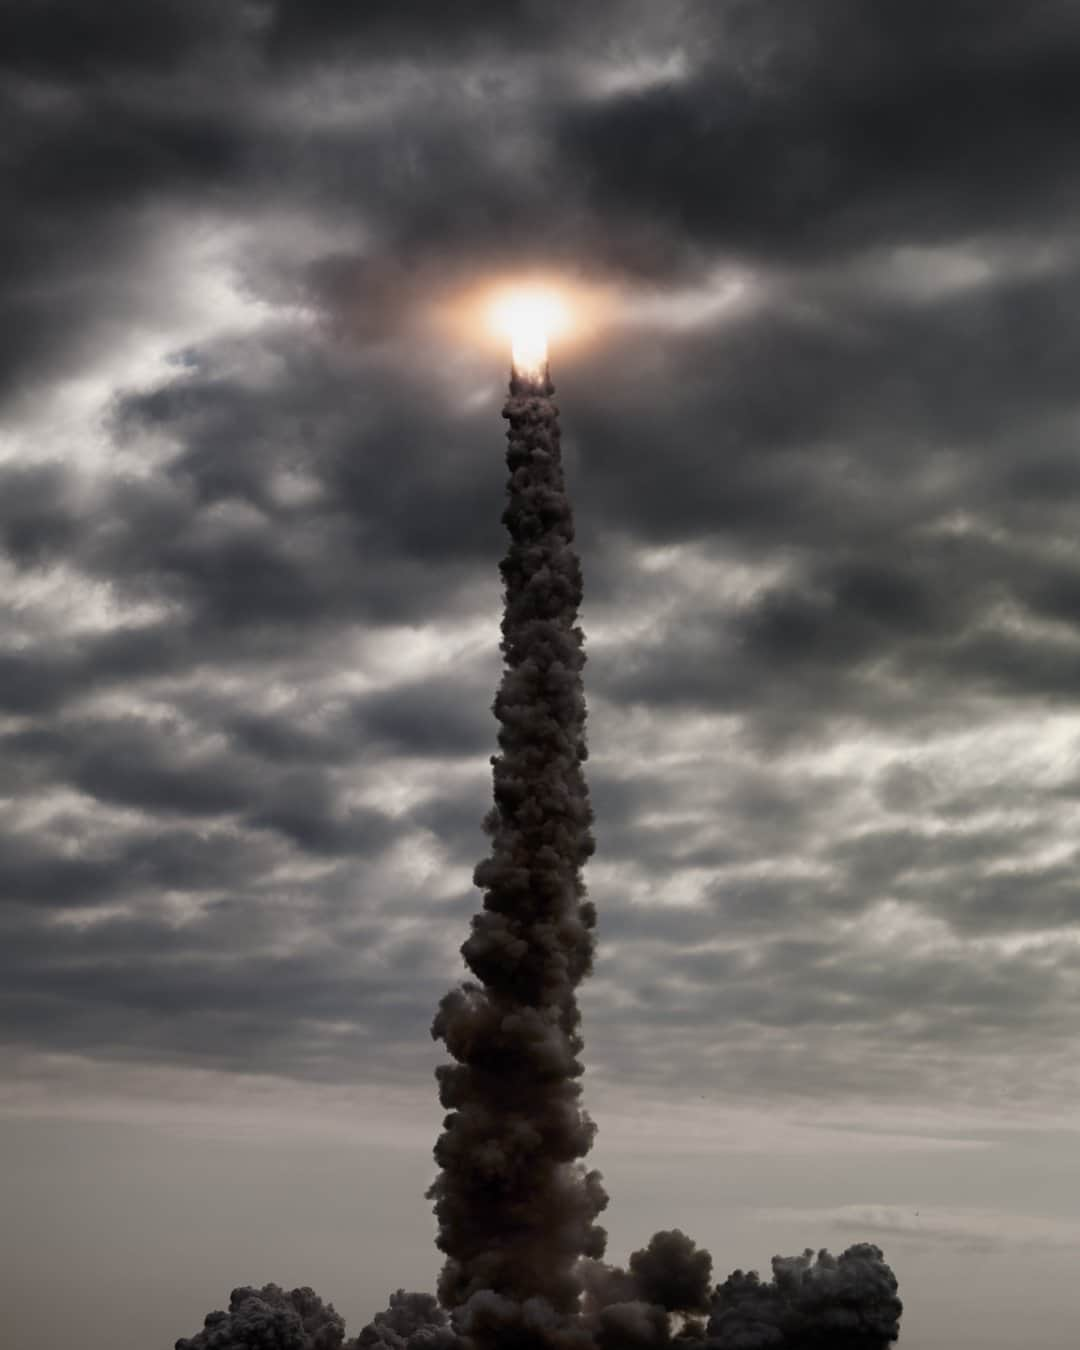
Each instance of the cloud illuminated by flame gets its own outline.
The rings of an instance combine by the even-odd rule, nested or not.
[[[489,316],[493,330],[511,339],[513,367],[518,374],[538,379],[544,375],[548,358],[548,337],[565,332],[569,325],[569,312],[565,302],[555,291],[539,289],[514,289],[499,293],[491,302]]]

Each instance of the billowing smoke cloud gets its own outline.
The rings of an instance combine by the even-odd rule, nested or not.
[[[593,850],[592,815],[582,766],[586,757],[583,636],[577,620],[583,584],[561,461],[558,415],[548,374],[513,377],[503,415],[508,419],[508,551],[500,567],[506,592],[501,644],[506,668],[494,703],[500,749],[493,762],[494,806],[484,823],[493,845],[474,873],[484,901],[461,952],[475,978],[443,997],[432,1027],[455,1062],[437,1069],[440,1100],[448,1113],[434,1152],[440,1171],[429,1191],[438,1224],[437,1243],[446,1257],[435,1297],[400,1291],[345,1350],[657,1350],[675,1340],[722,1350],[882,1350],[897,1338],[901,1307],[895,1278],[876,1246],[854,1246],[840,1256],[774,1257],[771,1284],[738,1270],[714,1291],[711,1256],[678,1230],[660,1232],[621,1269],[604,1264],[605,1232],[595,1221],[608,1202],[599,1174],[583,1165],[596,1129],[581,1105],[582,1035],[576,989],[593,965],[595,911],[586,897],[581,869]],[[235,1291],[229,1313],[210,1314],[205,1331],[177,1350],[226,1350],[272,1346],[289,1350],[339,1350],[342,1320],[307,1289],[287,1294],[272,1286]]]
[[[450,1326],[449,1317],[432,1295],[423,1293],[407,1293],[400,1288],[391,1296],[388,1308],[374,1317],[352,1344],[377,1350],[405,1350],[406,1345],[416,1350],[449,1350],[456,1342],[456,1337]]]
[[[646,1248],[631,1254],[628,1271],[607,1266],[598,1261],[583,1262],[581,1268],[586,1291],[586,1308],[598,1311],[613,1304],[634,1300],[656,1305],[669,1312],[706,1312],[710,1304],[712,1257],[678,1229],[656,1233]]]
[[[305,1287],[286,1292],[274,1283],[260,1288],[240,1287],[232,1290],[228,1311],[210,1312],[204,1320],[204,1329],[192,1338],[182,1338],[176,1341],[174,1350],[339,1350],[344,1340],[345,1322],[330,1304],[324,1304],[311,1288]]]
[[[808,1248],[801,1257],[773,1257],[773,1281],[763,1285],[756,1273],[734,1272],[717,1290],[707,1330],[709,1345],[716,1350],[756,1350],[767,1347],[792,1347],[801,1350],[877,1350],[898,1338],[902,1304],[897,1295],[897,1282],[880,1249],[872,1244],[857,1244],[835,1258],[823,1249],[816,1257]]]

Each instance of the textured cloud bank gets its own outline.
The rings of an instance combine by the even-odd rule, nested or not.
[[[568,448],[591,580],[593,788],[602,857],[592,876],[608,937],[588,999],[593,1070],[667,1091],[703,1074],[756,1100],[843,1093],[1073,1099],[1070,1010],[1078,993],[1076,716],[1075,404],[1077,255],[1067,212],[1076,192],[1075,16],[1043,5],[998,24],[965,6],[776,3],[596,6],[480,6],[446,24],[409,6],[123,6],[124,23],[103,25],[65,4],[7,6],[1,86],[13,204],[4,219],[1,502],[1,1017],[21,1053],[266,1071],[339,1081],[418,1068],[428,1012],[445,986],[453,947],[421,920],[434,899],[464,918],[472,823],[483,816],[484,700],[497,672],[488,626],[499,501],[488,463],[498,389],[471,353],[432,345],[419,314],[434,291],[519,264],[569,264],[612,282],[634,314],[565,365],[576,416]],[[677,323],[675,298],[720,276],[739,278],[739,305]]]

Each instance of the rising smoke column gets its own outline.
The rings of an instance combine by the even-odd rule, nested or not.
[[[501,645],[506,667],[494,704],[500,753],[493,758],[494,806],[484,823],[493,845],[473,876],[485,897],[461,953],[479,983],[468,982],[442,999],[432,1030],[457,1062],[437,1069],[440,1100],[449,1113],[434,1152],[441,1171],[430,1190],[438,1223],[437,1244],[447,1257],[437,1288],[444,1307],[466,1310],[455,1319],[472,1340],[489,1341],[498,1327],[524,1319],[535,1328],[577,1314],[582,1286],[578,1260],[602,1256],[606,1234],[594,1221],[608,1201],[598,1176],[579,1161],[590,1149],[596,1128],[580,1105],[583,1045],[575,989],[592,968],[595,910],[585,897],[581,868],[593,851],[592,816],[582,765],[586,757],[583,635],[576,622],[583,584],[561,460],[558,414],[546,365],[535,372],[514,371],[503,415],[507,420],[508,501],[503,517],[511,542],[500,567],[506,593]]]
[[[431,1029],[457,1062],[437,1069],[441,1102],[448,1111],[434,1154],[441,1170],[428,1194],[435,1202],[439,1246],[446,1256],[437,1295],[396,1291],[387,1308],[347,1342],[341,1317],[307,1287],[286,1293],[276,1285],[233,1290],[229,1310],[211,1313],[193,1339],[176,1341],[176,1350],[498,1350],[885,1350],[898,1338],[901,1309],[895,1277],[877,1246],[859,1243],[836,1258],[825,1252],[773,1258],[771,1282],[738,1270],[713,1289],[711,1256],[678,1229],[658,1232],[622,1269],[602,1262],[606,1234],[594,1221],[608,1202],[598,1174],[582,1165],[596,1130],[581,1106],[582,1044],[576,988],[591,969],[595,912],[585,896],[581,869],[593,850],[592,817],[584,776],[583,636],[576,622],[583,588],[561,462],[557,411],[545,361],[533,374],[515,370],[503,415],[508,419],[508,551],[501,565],[506,595],[501,638],[506,670],[494,703],[500,753],[492,759],[495,803],[485,822],[493,848],[474,873],[485,899],[461,952],[477,979],[445,995]]]

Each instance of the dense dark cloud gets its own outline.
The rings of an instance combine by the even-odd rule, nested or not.
[[[6,7],[0,29],[5,70],[29,77],[91,80],[106,74],[141,72],[166,73],[202,54],[238,30],[236,14],[207,0],[195,0],[192,4],[166,2],[155,7],[153,15],[133,0],[119,0],[108,16],[88,11],[71,0],[30,0]]]
[[[1009,1047],[1062,1044],[1076,983],[1072,951],[1079,572],[1073,545],[1078,268],[1074,242],[1077,22],[1061,5],[1003,15],[967,3],[680,4],[468,6],[280,4],[123,6],[105,18],[65,4],[9,4],[0,20],[0,101],[6,125],[0,378],[11,448],[0,463],[2,794],[0,880],[14,970],[4,1034],[27,1048],[266,1067],[301,1076],[397,1075],[453,967],[494,741],[500,492],[497,364],[426,327],[427,305],[522,262],[612,283],[620,302],[601,339],[555,356],[585,573],[602,947],[587,1014],[594,1067],[678,1081],[700,1040],[731,1090],[917,1089],[953,1048],[1034,1082]],[[734,298],[703,303],[721,281]]]
[[[869,11],[854,0],[830,0],[810,11],[788,0],[756,6],[726,5],[717,13],[715,53],[690,80],[567,111],[560,141],[566,156],[587,171],[593,200],[620,217],[641,214],[686,243],[748,255],[796,259],[881,246],[936,243],[1002,228],[1023,228],[1036,210],[1062,228],[1076,202],[1070,149],[1080,109],[1071,71],[1080,45],[1080,30],[1071,15],[1041,4],[1032,15],[987,18],[985,9],[959,1],[941,6],[892,0]]]
[[[268,7],[267,41],[274,54],[289,61],[297,56],[341,59],[343,52],[355,60],[406,58],[443,59],[449,53],[473,47],[524,50],[558,41],[573,19],[573,7],[564,3],[544,3],[540,0],[472,0],[457,9],[433,15],[422,0],[407,0],[395,6],[355,6],[344,0],[318,0],[308,5],[296,0],[280,0]]]

